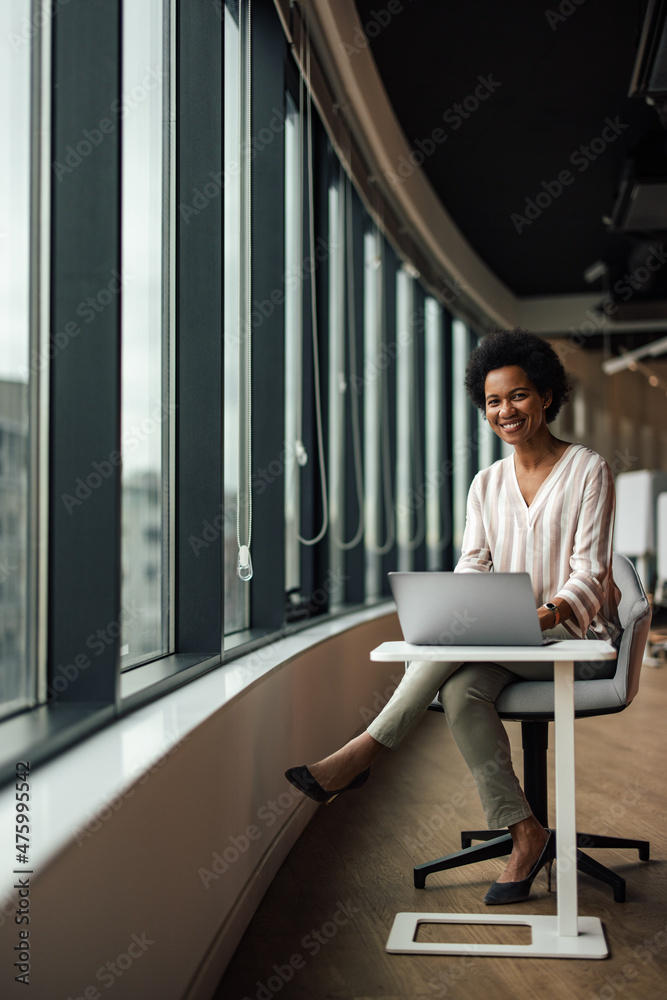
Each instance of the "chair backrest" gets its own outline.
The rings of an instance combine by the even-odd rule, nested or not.
[[[638,690],[640,673],[651,622],[651,612],[649,603],[634,565],[625,555],[614,551],[612,565],[613,577],[622,594],[619,606],[619,618],[623,631],[618,653],[617,671],[613,679],[614,686],[622,703],[628,705],[634,698]]]
[[[631,702],[637,693],[642,662],[651,622],[651,610],[635,567],[627,557],[619,553],[613,553],[612,574],[621,594],[619,609],[619,620],[623,631],[618,650],[615,673],[611,678],[583,679],[574,681],[575,714],[579,716],[604,714],[619,711]],[[508,685],[502,690],[495,703],[501,718],[525,720],[553,718],[554,704],[554,686],[552,681],[523,680]]]

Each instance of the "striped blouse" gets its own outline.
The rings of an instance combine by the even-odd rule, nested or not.
[[[589,627],[597,638],[615,640],[620,633],[617,610],[621,595],[612,577],[611,564],[615,493],[611,470],[602,457],[582,445],[570,444],[539,488],[531,504],[527,505],[520,490],[512,454],[475,475],[468,495],[466,523],[460,559],[455,572],[529,572],[537,607],[558,597],[567,600],[575,616],[563,624],[575,638],[586,637]]]

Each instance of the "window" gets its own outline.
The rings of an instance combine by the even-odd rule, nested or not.
[[[500,441],[491,429],[484,415],[481,410],[477,410],[478,463],[480,469],[488,468],[495,461],[498,456]],[[476,338],[478,343],[481,338]]]
[[[364,507],[366,568],[365,573],[365,590],[367,599],[377,599],[382,592],[382,557],[393,543],[393,495],[389,448],[390,429],[387,411],[387,368],[389,360],[387,356],[384,301],[384,240],[377,228],[369,223],[364,237]],[[388,540],[382,537],[383,512],[390,530]]]
[[[285,519],[285,590],[297,602],[301,584],[300,553],[301,488],[299,470],[306,457],[302,433],[303,361],[303,185],[301,116],[292,97],[288,92],[286,100],[285,145],[285,270],[286,276],[285,299],[285,471],[284,475]]]
[[[425,534],[423,438],[423,421],[421,415],[425,400],[421,391],[421,374],[418,362],[418,336],[423,335],[423,315],[416,306],[415,278],[403,266],[397,274],[396,307],[397,316],[396,373],[397,382],[396,425],[397,450],[396,467],[396,533],[398,548],[398,569],[405,571],[419,568],[416,563],[415,552],[423,543]]]
[[[339,187],[338,165],[303,82],[297,83],[292,92],[298,91],[298,102],[288,91],[285,139],[285,294],[284,298],[285,348],[284,356],[285,480],[284,488],[286,621],[299,621],[326,612],[344,599],[340,573],[343,558],[337,532],[341,530],[344,505],[345,471],[341,477],[344,443],[345,400],[333,371],[340,375],[345,362],[344,194]]]
[[[226,635],[247,628],[250,622],[249,583],[238,576],[239,547],[250,542],[251,518],[250,464],[249,388],[252,323],[250,304],[250,167],[251,151],[249,111],[249,96],[248,5],[237,0],[227,0],[224,7],[224,155],[227,177],[224,189],[224,548],[224,618]]]
[[[477,426],[478,443],[479,468],[483,469],[488,467],[495,461],[496,457],[495,436],[488,423],[481,411],[478,411],[478,428]]]
[[[346,373],[346,301],[352,290],[346,287],[345,270],[348,247],[346,241],[346,189],[342,166],[330,149],[329,160],[328,219],[328,380],[329,417],[328,422],[328,468],[329,518],[328,547],[329,569],[335,579],[340,579],[343,573],[343,551],[340,544],[345,535],[345,468],[346,464],[345,441],[345,416],[346,400],[349,390]],[[336,588],[336,595],[340,601],[340,588]]]
[[[454,560],[458,562],[461,552],[461,547],[465,522],[467,494],[473,475],[472,471],[473,465],[472,459],[473,451],[471,411],[464,383],[465,369],[469,355],[469,334],[467,326],[460,320],[454,320],[452,327],[452,353],[453,375],[452,398],[453,442],[454,477],[453,485]]]
[[[173,371],[171,323],[172,317],[171,244],[172,240],[171,203],[170,115],[169,44],[169,4],[162,0],[147,0],[140,4],[123,5],[122,148],[123,195],[122,204],[122,238],[123,274],[114,288],[122,286],[122,534],[123,602],[139,610],[123,619],[121,655],[124,669],[172,650],[169,615],[172,604],[170,535],[172,486]],[[145,570],[147,562],[153,567],[150,573]]]
[[[37,586],[36,569],[29,554],[37,516],[36,472],[39,453],[39,428],[34,419],[36,401],[48,371],[48,358],[41,357],[39,317],[31,308],[31,290],[36,290],[35,254],[38,245],[31,245],[31,224],[40,225],[30,198],[31,164],[31,133],[38,124],[31,121],[31,44],[25,33],[31,17],[31,4],[26,0],[0,5],[0,36],[3,40],[3,56],[0,62],[0,88],[3,98],[0,108],[0,132],[6,152],[0,173],[0,450],[0,515],[5,529],[0,536],[0,636],[5,635],[0,652],[0,716],[11,714],[36,698],[36,645],[28,639],[37,630],[37,620],[28,611],[33,604]]]
[[[407,258],[402,223],[376,186],[371,205],[361,172],[363,153],[346,134],[345,113],[334,137],[332,110],[317,93],[322,66],[314,71],[315,101],[298,73],[311,69],[309,32],[298,35],[299,53],[290,50],[273,3],[254,4],[250,64],[250,2],[232,0],[196,5],[167,0],[66,6],[34,32],[35,2],[17,0],[0,6],[0,30],[6,39],[0,131],[13,155],[4,159],[0,186],[0,717],[24,712],[46,736],[37,753],[43,756],[121,712],[168,691],[293,623],[387,595],[389,570],[450,567],[454,535],[459,546],[472,471],[499,451],[485,426],[481,436],[461,384],[472,333],[444,312]],[[3,731],[24,720],[3,718]]]
[[[427,569],[438,570],[447,568],[444,563],[444,551],[451,541],[450,476],[446,455],[445,416],[448,399],[445,377],[445,356],[443,310],[439,303],[429,295],[425,302],[425,336],[426,366],[425,378],[426,444],[426,531]]]
[[[358,602],[364,599],[364,567],[363,432],[362,428],[365,382],[359,373],[363,366],[363,233],[364,223],[361,204],[348,175],[331,150],[331,177],[329,189],[329,435],[329,508],[330,522],[329,545],[329,573],[332,581],[330,609],[347,602]]]

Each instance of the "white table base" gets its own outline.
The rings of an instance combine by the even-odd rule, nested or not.
[[[578,916],[576,841],[574,713],[574,660],[613,659],[617,652],[608,644],[566,640],[554,647],[500,649],[493,647],[480,652],[480,647],[461,649],[461,661],[483,660],[500,661],[535,658],[554,662],[554,712],[556,781],[557,879],[558,916],[541,915],[410,913],[397,913],[386,947],[389,953],[435,954],[472,954],[490,956],[573,958],[603,959],[609,955],[600,918]],[[529,945],[440,943],[415,942],[418,925],[425,923],[526,925],[532,928],[532,939]],[[410,649],[412,659],[458,658],[451,646],[446,658],[439,647],[410,647],[404,643],[383,643],[370,653],[373,660],[407,660],[406,653]]]
[[[560,935],[558,929],[558,917],[545,915],[507,915],[420,913],[401,912],[396,915],[386,946],[386,952],[398,954],[465,955],[558,958],[602,959],[609,955],[600,918],[588,917],[578,917],[578,936],[566,937]],[[531,944],[457,943],[450,942],[436,943],[415,941],[419,926],[423,923],[511,925],[530,926],[532,933]]]

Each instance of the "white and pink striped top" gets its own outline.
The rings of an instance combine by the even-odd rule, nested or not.
[[[521,493],[516,476],[513,455],[498,461],[475,476],[468,495],[466,524],[460,557],[455,572],[529,572],[537,607],[558,597],[567,600],[577,618],[564,623],[565,627],[575,638],[585,637],[589,627],[597,638],[615,640],[621,632],[617,611],[620,595],[611,573],[612,540],[615,509],[615,492],[611,469],[602,457],[582,445],[571,444],[553,467],[528,507]]]

